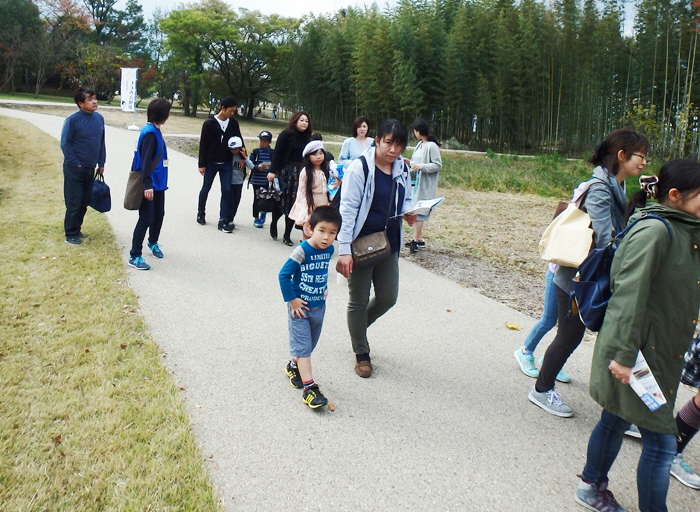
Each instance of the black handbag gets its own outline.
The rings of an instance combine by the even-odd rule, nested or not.
[[[105,183],[103,175],[96,172],[92,187],[92,196],[90,206],[97,211],[103,213],[111,211],[111,198],[110,187]]]
[[[279,208],[281,204],[281,192],[275,188],[272,182],[268,182],[268,188],[262,187],[258,187],[255,192],[257,207],[258,211],[265,212],[272,212]]]

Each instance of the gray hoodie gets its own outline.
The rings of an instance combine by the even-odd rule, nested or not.
[[[625,226],[624,215],[627,205],[625,185],[618,182],[616,178],[604,168],[598,166],[593,171],[592,183],[586,196],[582,209],[588,213],[591,219],[591,226],[594,231],[594,241],[596,248],[605,247],[613,237],[615,232],[620,232]],[[571,291],[571,281],[577,272],[577,268],[563,267],[558,267],[553,283],[568,293]]]
[[[342,224],[337,237],[339,249],[339,255],[346,255],[351,254],[351,244],[359,234],[364,224],[371,206],[374,194],[375,154],[376,147],[369,147],[363,154],[367,161],[369,171],[366,185],[361,161],[357,159],[353,161],[345,172],[342,184],[341,200],[339,209],[342,219]],[[392,165],[392,176],[397,185],[403,185],[405,192],[403,205],[396,204],[396,211],[402,213],[411,209],[412,204],[411,195],[412,191],[409,173],[401,156]],[[399,195],[397,191],[395,201],[398,202]]]

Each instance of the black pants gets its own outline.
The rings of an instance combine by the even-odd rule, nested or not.
[[[221,186],[221,195],[219,220],[226,219],[228,214],[231,191],[232,169],[232,162],[226,162],[219,164],[207,164],[205,168],[205,173],[203,179],[203,185],[199,194],[198,209],[198,213],[205,214],[208,195],[217,174],[219,174]]]
[[[148,241],[151,245],[158,242],[161,229],[165,213],[164,203],[165,191],[154,191],[153,200],[149,201],[144,198],[139,209],[139,218],[133,233],[132,244],[130,256],[135,258],[142,255],[143,243],[147,229],[149,233]]]
[[[228,221],[233,222],[239,206],[242,194],[243,184],[233,185],[232,183],[230,191],[231,191],[228,209]]]
[[[272,213],[272,220],[270,226],[270,233],[273,238],[277,238],[278,234],[277,228],[278,220],[282,217],[283,213],[281,208],[277,208]],[[292,219],[285,215],[285,224],[284,239],[289,240],[291,236],[291,233],[295,223]]]
[[[585,332],[585,325],[581,322],[580,317],[570,312],[570,299],[568,294],[555,284],[555,290],[557,298],[558,314],[558,323],[557,334],[545,353],[544,361],[539,374],[535,387],[538,392],[548,391],[554,388],[556,377],[564,366],[569,357],[580,344]]]
[[[63,166],[64,180],[64,197],[66,206],[66,210],[64,222],[65,237],[77,237],[80,233],[85,214],[92,198],[92,187],[94,179],[94,170],[86,167],[76,167],[64,162]]]

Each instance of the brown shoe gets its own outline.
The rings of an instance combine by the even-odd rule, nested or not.
[[[357,375],[363,378],[368,378],[372,375],[373,367],[370,361],[355,362],[355,371]]]

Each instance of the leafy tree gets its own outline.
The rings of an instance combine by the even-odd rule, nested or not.
[[[38,8],[30,0],[0,0],[0,71],[3,75],[0,79],[0,90],[13,89],[16,72],[21,63],[29,59],[33,51],[33,42],[40,38],[44,28]]]

